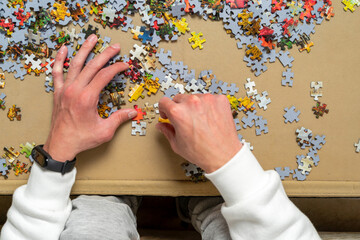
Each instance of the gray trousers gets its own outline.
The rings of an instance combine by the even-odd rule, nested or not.
[[[60,236],[60,240],[136,240],[141,239],[137,230],[136,219],[135,215],[139,204],[138,198],[126,196],[119,197],[109,196],[90,196],[82,195],[72,201],[73,207],[72,211],[66,223],[64,230]],[[202,239],[207,240],[219,239],[224,240],[231,239],[230,236],[228,226],[220,211],[221,206],[223,202],[222,198],[218,197],[211,197],[207,198],[192,198],[189,202],[189,208],[191,216],[191,221],[195,229],[202,235]]]

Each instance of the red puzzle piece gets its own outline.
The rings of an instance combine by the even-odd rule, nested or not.
[[[140,122],[140,120],[143,120],[143,116],[146,115],[146,112],[143,112],[141,108],[138,107],[138,105],[134,105],[134,108],[137,112],[137,116],[131,120],[136,121],[137,121],[138,125]]]

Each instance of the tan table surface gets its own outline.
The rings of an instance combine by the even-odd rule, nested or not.
[[[360,71],[359,62],[360,50],[358,46],[360,37],[360,7],[353,13],[343,11],[341,1],[334,1],[335,17],[316,26],[316,33],[310,37],[315,44],[310,54],[299,53],[296,46],[290,52],[295,59],[292,69],[295,75],[293,88],[281,86],[282,72],[285,70],[279,62],[267,64],[268,70],[259,77],[255,77],[243,60],[244,50],[237,49],[235,40],[225,33],[222,22],[205,21],[195,17],[187,17],[191,31],[202,31],[206,40],[203,50],[192,50],[188,41],[189,33],[172,43],[160,43],[160,47],[173,51],[172,61],[182,61],[192,69],[196,69],[196,76],[201,70],[212,69],[218,80],[236,83],[240,90],[236,97],[244,97],[246,78],[250,77],[255,81],[258,92],[267,91],[272,101],[266,111],[257,108],[258,114],[268,120],[269,133],[255,136],[255,127],[238,131],[254,146],[254,153],[264,169],[288,166],[293,169],[297,166],[296,155],[306,154],[308,150],[301,150],[295,140],[295,130],[303,126],[312,130],[314,135],[326,135],[326,144],[319,152],[320,160],[319,165],[312,170],[306,181],[300,182],[290,179],[283,182],[289,196],[360,196],[359,172],[360,166],[360,154],[355,152],[354,143],[360,136],[359,92],[360,88]],[[154,129],[155,123],[148,124],[146,137],[131,137],[131,123],[129,122],[120,127],[112,141],[97,148],[78,155],[77,171],[77,180],[73,189],[73,194],[132,194],[155,195],[213,195],[218,194],[210,182],[194,184],[187,180],[180,165],[184,160],[173,153],[164,137]],[[16,104],[22,108],[22,120],[11,122],[6,117],[7,109],[0,115],[1,127],[0,146],[15,146],[19,150],[18,145],[27,141],[39,144],[45,142],[49,130],[52,105],[52,94],[47,94],[44,90],[44,74],[40,77],[27,76],[24,81],[14,80],[11,74],[6,74],[6,88],[0,91],[7,94],[6,107]],[[324,85],[320,101],[329,105],[330,113],[317,120],[310,109],[316,104],[310,93],[310,81],[322,81]],[[128,54],[133,45],[140,42],[131,39],[131,34],[120,31],[104,29],[99,25],[92,22],[99,28],[102,36],[106,35],[112,38],[112,43],[119,42],[123,45],[121,54]],[[15,177],[12,172],[8,180],[0,180],[0,194],[11,194],[17,186],[25,183],[28,175]],[[299,123],[284,124],[284,108],[293,105],[301,111]],[[127,103],[127,107],[131,107],[135,104],[142,106],[145,102],[156,103],[162,95],[161,91],[155,96],[148,97],[132,104]],[[141,24],[137,15],[134,20],[134,26]],[[242,118],[243,112],[238,117]]]

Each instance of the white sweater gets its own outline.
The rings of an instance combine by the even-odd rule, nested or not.
[[[274,239],[282,239],[286,240],[301,239],[307,240],[320,239],[314,227],[307,217],[299,211],[296,207],[287,197],[277,173],[273,171],[264,171],[248,148],[244,145],[240,151],[226,164],[215,172],[206,175],[218,189],[225,201],[222,209],[222,213],[228,224],[232,240],[243,239],[248,239],[252,240],[263,239],[269,240]],[[42,240],[58,240],[71,211],[70,191],[75,181],[76,169],[62,176],[61,174],[42,169],[38,164],[34,164],[27,184],[20,187],[14,192],[12,205],[8,212],[8,218],[1,232],[0,240],[23,240],[27,239]]]

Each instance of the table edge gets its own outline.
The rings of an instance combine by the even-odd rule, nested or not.
[[[71,194],[75,195],[84,194],[115,195],[143,195],[166,196],[215,196],[220,194],[215,187],[209,182],[194,183],[189,181],[173,180],[153,180],[149,181],[137,180],[77,180],[72,189]],[[352,181],[308,181],[304,182],[288,181],[282,181],[286,192],[289,197],[360,197],[360,182]],[[0,182],[0,195],[11,195],[17,187],[26,184],[27,180],[5,180]]]

